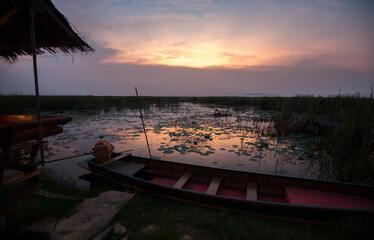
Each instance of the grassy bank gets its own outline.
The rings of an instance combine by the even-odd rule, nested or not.
[[[206,208],[182,203],[141,193],[135,192],[134,198],[124,204],[113,220],[111,224],[120,223],[127,228],[129,239],[153,239],[178,240],[187,234],[193,239],[291,239],[372,239],[374,232],[369,219],[358,218],[346,220],[339,226],[322,226],[263,218],[244,214],[240,214]],[[102,192],[113,188],[113,186],[101,185],[93,190],[87,191],[78,190],[71,182],[66,182],[43,173],[39,189],[58,194],[74,197],[79,200],[51,199],[34,194],[31,194],[15,203],[7,211],[7,220],[9,231],[13,231],[14,236],[21,236],[20,229],[36,221],[40,221],[47,217],[61,219],[70,215],[74,212],[74,208],[85,199],[96,196]],[[154,226],[154,230],[150,232],[143,231],[150,225]]]

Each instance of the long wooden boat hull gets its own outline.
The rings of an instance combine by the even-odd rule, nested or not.
[[[234,211],[250,213],[262,216],[315,223],[332,224],[347,216],[374,216],[374,186],[304,179],[215,168],[132,156],[128,154],[115,157],[105,163],[97,163],[95,158],[91,157],[79,163],[78,165],[101,177],[116,183],[142,191],[173,199],[190,203],[194,203],[204,206]]]

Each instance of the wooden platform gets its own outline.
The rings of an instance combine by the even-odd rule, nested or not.
[[[311,190],[305,190],[301,188],[291,187],[286,187],[286,196],[290,204],[301,205],[313,206],[324,207],[343,208],[352,209],[374,209],[374,201],[363,197],[346,195],[339,193],[334,193],[330,192],[326,193],[322,191],[310,189]]]
[[[105,168],[109,168],[118,172],[120,172],[124,174],[133,176],[134,175],[141,170],[146,167],[146,165],[128,160],[123,160],[125,161],[116,161],[106,165]]]
[[[125,153],[127,154],[122,154],[116,157],[110,159],[110,160],[102,162],[95,164],[99,167],[102,167],[109,164],[123,159],[129,156],[131,156],[131,153]]]

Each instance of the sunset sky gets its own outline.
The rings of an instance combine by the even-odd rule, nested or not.
[[[235,0],[228,1],[211,0],[51,0],[60,12],[64,14],[86,40],[96,51],[88,55],[78,54],[72,56],[44,54],[38,57],[40,91],[41,95],[118,95],[131,96],[135,94],[134,87],[138,87],[140,95],[169,96],[179,95],[190,96],[203,96],[240,95],[250,93],[261,93],[279,95],[312,94],[323,96],[341,93],[358,93],[368,96],[374,83],[374,1],[370,0]],[[0,94],[33,94],[34,90],[31,58],[25,56],[13,65],[0,60]]]

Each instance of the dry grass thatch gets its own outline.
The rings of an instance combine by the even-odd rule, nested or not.
[[[53,53],[61,52],[66,53],[87,52],[94,51],[73,29],[69,22],[56,8],[50,0],[0,0],[0,57],[10,62],[15,62],[20,55],[31,55],[32,53],[30,8],[33,8],[35,23],[36,46],[37,54],[48,52]]]

